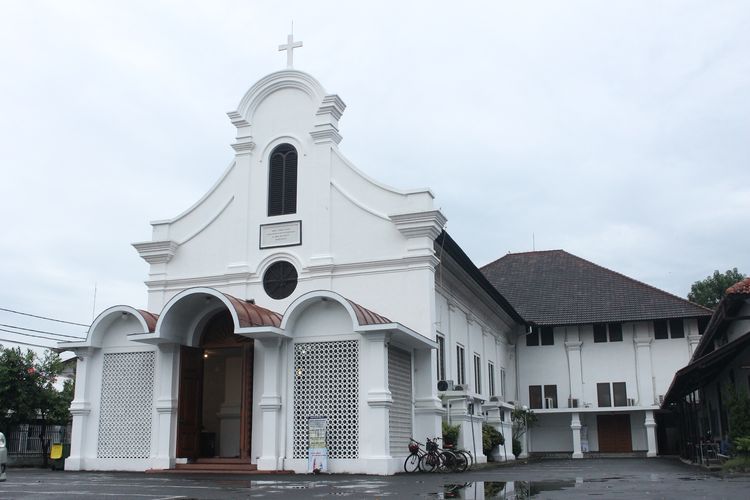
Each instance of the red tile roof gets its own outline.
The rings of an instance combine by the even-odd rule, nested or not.
[[[374,312],[348,299],[347,300],[354,309],[359,326],[362,326],[393,323],[389,319]]]
[[[727,295],[733,295],[750,294],[750,277],[735,284],[727,289],[726,292]]]
[[[138,311],[145,321],[147,325],[149,333],[154,333],[155,329],[159,316],[159,315],[150,312],[145,310],[138,310]]]
[[[279,327],[281,323],[282,315],[259,306],[251,302],[241,300],[227,294],[224,294],[233,306],[237,315],[239,322],[239,326],[243,328],[248,327],[253,327],[268,326]]]

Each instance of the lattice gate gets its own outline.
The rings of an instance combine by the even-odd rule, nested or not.
[[[324,416],[328,418],[328,456],[332,459],[350,459],[358,457],[358,432],[359,428],[358,395],[358,340],[325,342],[297,343],[294,347],[294,388],[293,459],[307,458],[308,444],[308,427],[307,420],[309,416]]]
[[[97,458],[148,458],[150,454],[154,385],[155,352],[128,352],[126,353],[105,353],[103,362]]]

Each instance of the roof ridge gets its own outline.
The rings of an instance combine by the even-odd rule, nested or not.
[[[548,253],[559,252],[568,253],[561,249],[551,249],[547,250],[532,251],[520,252],[509,252],[506,254],[478,268],[481,269],[480,270],[493,264],[509,256],[514,255],[512,256],[521,255],[533,254]]]
[[[705,310],[708,313],[713,314],[713,310],[684,298],[678,296],[649,284],[608,268],[566,251],[562,250],[562,252],[582,261],[611,273],[622,277],[636,284],[650,289],[660,293],[671,297]]]

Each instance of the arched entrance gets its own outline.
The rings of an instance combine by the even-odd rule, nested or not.
[[[228,310],[223,310],[210,318],[203,327],[197,347],[181,346],[176,456],[194,461],[217,459],[234,459],[250,462],[252,418],[253,341],[235,334],[232,318]]]

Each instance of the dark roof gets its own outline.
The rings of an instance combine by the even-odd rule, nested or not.
[[[261,327],[266,326],[279,327],[282,319],[282,315],[270,310],[257,305],[252,302],[239,299],[227,294],[224,294],[234,308],[238,318],[240,328],[249,327]]]
[[[710,316],[712,311],[696,304],[590,262],[561,250],[551,250],[509,254],[481,268],[484,275],[528,322],[543,325],[581,324],[614,321],[626,321]]]
[[[436,252],[441,258],[443,252],[451,256],[456,263],[467,273],[469,277],[489,295],[511,318],[520,323],[526,323],[519,313],[500,291],[490,283],[483,273],[482,273],[448,233],[443,230],[439,236],[435,239],[435,246]]]
[[[746,278],[730,287],[725,291],[725,295],[718,304],[702,336],[700,341],[693,354],[692,359],[695,360],[712,351],[714,347],[714,340],[725,332],[733,320],[732,316],[741,308],[747,295],[750,295],[750,278]]]

